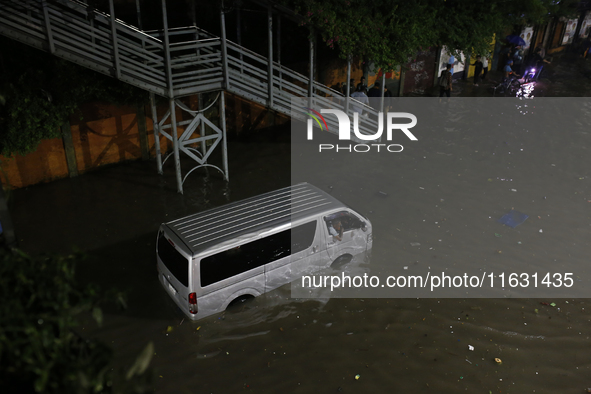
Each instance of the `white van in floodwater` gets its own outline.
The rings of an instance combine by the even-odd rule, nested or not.
[[[347,258],[369,250],[372,246],[372,228],[369,220],[325,192],[307,183],[302,183],[178,219],[161,225],[157,240],[157,263],[159,280],[180,309],[193,321],[225,310],[230,304],[257,296],[290,282],[300,276],[325,268],[338,259]],[[333,227],[337,227],[339,221],[343,230],[335,231]]]

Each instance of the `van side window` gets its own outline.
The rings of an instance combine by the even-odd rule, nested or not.
[[[359,229],[362,227],[362,223],[360,219],[353,215],[349,213],[348,213],[341,219],[344,229],[344,231],[346,231],[354,229]]]
[[[201,288],[217,282],[272,262],[308,248],[313,243],[316,227],[316,221],[277,233],[201,259],[200,266]]]
[[[291,254],[294,254],[303,251],[311,246],[315,237],[317,222],[313,221],[296,227],[292,229],[291,236],[291,243],[292,245]]]
[[[356,216],[346,211],[342,211],[329,215],[324,218],[328,229],[333,221],[340,220],[344,232],[349,231],[355,229],[359,229],[363,227],[363,222]]]

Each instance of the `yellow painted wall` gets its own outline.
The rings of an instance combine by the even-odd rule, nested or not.
[[[65,159],[65,153],[61,139],[43,140],[36,151],[25,156],[16,155],[11,158],[0,156],[0,163],[2,171],[0,173],[3,185],[14,189],[46,181],[62,178],[68,175],[68,171]]]
[[[328,65],[328,71],[325,72],[325,80],[323,81],[324,85],[331,87],[338,83],[347,82],[347,67],[342,67],[342,64],[335,63]],[[351,74],[351,78],[355,79],[355,85],[357,85],[363,75],[361,64],[352,66]],[[368,87],[373,85],[376,81],[381,82],[381,70],[376,73],[369,73],[366,83]],[[394,71],[386,73],[386,79],[398,80],[401,77],[399,72]],[[386,81],[386,82],[388,86],[388,81]]]
[[[470,78],[474,78],[475,66],[471,65],[470,65],[468,69],[468,72],[467,77]],[[488,65],[488,69],[490,72],[492,65],[493,57],[492,52],[493,54],[493,50],[491,49],[491,56],[489,59]],[[475,62],[477,53],[470,56],[470,63],[472,64]],[[496,41],[494,36],[491,43],[491,48],[494,48],[495,43]]]
[[[107,105],[100,105],[98,108],[101,113],[101,119],[85,121],[75,124],[71,124],[72,137],[77,159],[78,171],[82,173],[97,167],[122,161],[137,159],[141,157],[137,119],[134,108],[118,107]]]

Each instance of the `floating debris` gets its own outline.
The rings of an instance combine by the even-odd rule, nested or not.
[[[514,228],[523,223],[529,216],[523,213],[513,210],[511,210],[511,211],[503,216],[499,219],[497,221],[502,224],[503,224],[512,228]]]

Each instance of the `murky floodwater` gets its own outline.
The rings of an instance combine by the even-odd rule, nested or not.
[[[54,251],[64,253],[75,245],[94,256],[80,268],[80,278],[130,291],[128,311],[108,311],[101,330],[88,323],[83,330],[104,340],[116,350],[119,365],[129,364],[150,340],[157,350],[152,362],[156,375],[155,388],[157,393],[320,392],[380,393],[385,392],[416,393],[580,393],[591,387],[590,326],[591,305],[587,299],[513,299],[493,298],[447,299],[386,298],[311,300],[291,300],[289,285],[254,300],[239,311],[217,315],[192,323],[183,318],[157,280],[155,265],[155,235],[160,222],[291,184],[291,154],[288,131],[270,140],[268,134],[229,143],[231,184],[227,185],[211,170],[208,178],[196,171],[186,180],[184,197],[177,194],[170,165],[162,178],[156,174],[154,163],[136,162],[103,169],[72,180],[65,180],[16,191],[12,213],[21,247],[29,252]],[[506,130],[495,133],[477,124],[469,133],[459,127],[470,108],[455,105],[443,130],[434,130],[395,158],[387,157],[364,173],[351,171],[341,176],[347,165],[334,156],[335,164],[310,173],[307,179],[368,215],[374,225],[375,239],[372,264],[390,264],[394,270],[413,269],[433,265],[448,265],[469,259],[477,268],[489,264],[540,264],[548,270],[555,259],[572,259],[583,263],[591,250],[589,244],[591,196],[586,120],[575,132],[554,127],[542,130]],[[501,225],[495,220],[513,207],[527,213],[531,217],[515,230]]]

